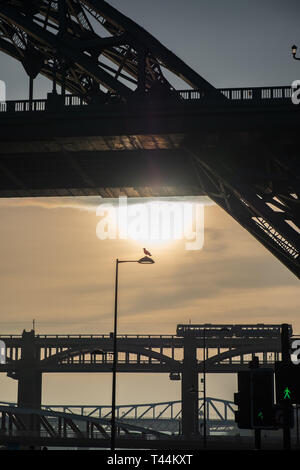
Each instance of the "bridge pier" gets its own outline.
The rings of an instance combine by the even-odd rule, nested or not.
[[[19,370],[17,374],[18,386],[18,407],[26,408],[41,409],[42,387],[42,373],[37,370],[37,362],[39,359],[39,351],[35,343],[35,338],[34,329],[27,333],[24,329],[22,336],[22,350]],[[23,420],[27,430],[39,433],[40,429],[40,425],[38,417],[36,417],[29,415],[23,415]]]
[[[184,355],[182,373],[181,389],[182,401],[182,434],[190,438],[193,435],[198,434],[198,383],[197,360],[197,351],[195,338],[194,338],[189,335],[184,335]]]

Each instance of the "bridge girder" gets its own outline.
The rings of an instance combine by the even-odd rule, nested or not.
[[[40,73],[70,92],[75,93],[87,102],[103,103],[112,98],[124,102],[139,101],[141,97],[163,97],[163,103],[169,100],[182,101],[166,77],[164,69],[179,77],[195,89],[227,106],[229,100],[219,91],[165,47],[146,30],[102,0],[33,0],[25,2],[14,0],[1,0],[0,5],[0,50],[20,61],[31,79]],[[298,149],[290,147],[287,141],[280,143],[265,132],[264,138],[248,147],[234,143],[223,143],[214,149],[202,149],[193,143],[193,137],[188,136],[184,148],[189,151],[199,185],[200,193],[205,193],[230,215],[299,278],[300,274],[300,198],[299,189],[300,169]],[[19,186],[22,194],[31,194],[3,163],[0,169],[13,185]],[[257,171],[257,177],[252,180],[245,176],[245,169],[250,173]],[[281,118],[279,122],[284,134],[286,123]],[[92,178],[86,183],[95,190]],[[261,126],[261,120],[257,120],[254,131]],[[75,164],[76,171],[81,174],[80,165]],[[267,155],[261,158],[262,147]],[[206,101],[201,97],[201,106]]]
[[[159,353],[151,349],[148,349],[140,346],[127,344],[118,347],[118,352],[132,354],[141,356],[158,361],[162,364],[167,364],[171,368],[177,368],[179,363],[179,362],[162,353]],[[65,350],[62,352],[53,355],[43,360],[42,363],[47,365],[55,363],[60,363],[65,360],[75,358],[83,354],[90,354],[97,349],[97,343],[93,346],[79,349],[77,348]],[[103,353],[113,352],[113,345],[111,344],[105,347],[102,346]]]
[[[116,94],[124,101],[131,99],[135,91],[139,96],[147,91],[158,93],[163,92],[173,97],[173,88],[166,77],[165,70],[177,76],[194,88],[205,90],[224,100],[224,96],[217,92],[214,87],[164,46],[143,28],[111,6],[103,0],[59,0],[55,2],[48,0],[33,0],[29,2],[18,2],[10,0],[3,0],[0,4],[0,50],[21,62],[29,76],[33,78],[40,73],[59,84],[67,90],[83,97],[89,102],[96,97],[99,101],[104,100],[106,92]]]
[[[212,148],[200,148],[198,143],[192,139],[186,140],[184,146],[190,153],[199,184],[206,195],[219,205],[299,278],[300,278],[300,164],[297,148],[290,148],[287,139],[282,142],[278,141],[275,149],[272,136],[266,133],[263,140],[252,142],[235,142],[222,140]]]
[[[49,439],[53,439],[57,438],[70,439],[75,436],[79,439],[86,440],[87,442],[95,437],[95,430],[97,434],[96,439],[110,439],[111,419],[105,418],[78,415],[74,413],[53,411],[48,409],[40,409],[30,408],[8,405],[0,405],[0,418],[2,431],[1,436],[3,440],[1,442],[7,437],[12,437],[16,429],[20,434],[19,438],[32,435],[39,436],[39,431],[33,429],[31,420],[26,418],[36,417],[39,423],[39,429],[44,431]],[[137,433],[141,436],[145,434],[151,434],[157,438],[169,437],[167,435],[159,431],[128,423],[117,420],[117,432],[125,434]],[[85,425],[85,431],[80,427],[80,423]]]
[[[58,344],[54,343],[50,346],[47,338],[44,344],[40,339],[37,346],[41,352],[41,357],[37,366],[38,371],[46,373],[51,372],[106,372],[111,369],[112,362],[106,356],[97,362],[93,356],[95,352],[103,354],[112,353],[113,345],[109,338],[89,341],[77,338],[78,344],[68,345],[68,341],[61,340]],[[149,372],[166,373],[175,372],[183,373],[183,364],[181,354],[175,359],[176,355],[174,349],[182,349],[183,345],[179,338],[174,337],[173,339],[159,340],[155,339],[130,341],[120,338],[118,342],[118,353],[128,355],[125,359],[118,360],[118,372],[126,372],[145,373]],[[253,340],[231,340],[223,341],[207,338],[206,345],[207,349],[206,370],[211,373],[235,373],[248,365],[244,357],[250,355],[268,353],[279,354],[281,350],[280,340],[273,339]],[[21,348],[19,341],[15,346],[7,341],[8,355],[6,364],[0,365],[0,372],[6,371],[12,378],[17,379],[22,366],[20,360],[14,360],[14,347]],[[198,338],[196,342],[197,349],[203,350],[203,341]],[[197,361],[197,373],[201,373],[203,369],[203,362]],[[239,363],[232,363],[232,358],[241,358]],[[268,366],[272,367],[273,363],[268,361]],[[50,355],[47,355],[50,350],[53,350]],[[219,347],[220,351],[216,352]]]

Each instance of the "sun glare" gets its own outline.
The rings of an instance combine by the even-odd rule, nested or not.
[[[101,240],[108,239],[126,239],[131,240],[143,245],[149,244],[162,245],[173,243],[184,240],[186,244],[186,248],[190,250],[202,248],[204,233],[204,206],[203,202],[186,201],[164,201],[158,200],[149,202],[133,203],[128,203],[126,197],[120,197],[118,205],[102,204],[97,210],[97,214],[101,219],[97,227],[97,235]]]

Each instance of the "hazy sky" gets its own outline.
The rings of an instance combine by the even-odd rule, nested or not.
[[[0,250],[1,254],[0,285],[1,311],[0,329],[2,333],[21,333],[23,328],[30,329],[35,317],[37,333],[109,333],[112,329],[115,259],[138,258],[142,255],[141,243],[128,240],[99,240],[96,236],[97,217],[95,208],[100,201],[49,200],[0,200]],[[205,206],[205,244],[201,251],[185,251],[183,241],[168,242],[161,244],[150,243],[148,247],[157,261],[154,266],[124,265],[120,266],[119,333],[175,334],[177,323],[187,322],[234,323],[292,323],[296,333],[300,332],[299,310],[300,304],[298,280],[251,236],[217,206]],[[295,0],[226,0],[193,1],[165,0],[114,0],[110,3],[139,23],[216,87],[287,85],[300,77],[300,63],[292,60],[290,50],[292,43],[300,43],[300,4]],[[44,376],[43,402],[64,403],[109,403],[111,377],[107,375],[50,375]],[[179,382],[171,383],[167,376],[136,375],[134,391],[132,387],[132,377],[123,375],[119,380],[119,402],[161,401],[180,398]],[[26,97],[27,82],[20,66],[11,59],[0,53],[0,79],[6,80],[8,99]],[[234,382],[231,376],[215,376],[209,379],[208,394],[233,399]],[[14,401],[16,397],[16,382],[1,375],[1,399]],[[44,78],[36,82],[36,96],[43,96],[52,87]]]

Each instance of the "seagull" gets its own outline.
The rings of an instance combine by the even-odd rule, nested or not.
[[[145,255],[150,256],[152,256],[150,252],[145,248],[143,248]]]

